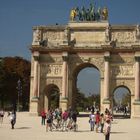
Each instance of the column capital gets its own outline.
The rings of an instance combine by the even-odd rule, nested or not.
[[[63,51],[62,56],[63,61],[67,61],[68,59],[68,52],[64,52]]]
[[[135,52],[135,53],[134,57],[136,62],[140,62],[140,52]]]
[[[33,52],[33,56],[35,61],[38,61],[39,59],[40,53],[38,51],[34,51],[36,52]]]
[[[134,100],[133,104],[136,105],[140,105],[140,100]]]
[[[140,62],[140,56],[135,56],[135,60],[136,62]]]
[[[104,53],[104,57],[105,61],[109,61],[110,59],[110,52],[108,51]]]

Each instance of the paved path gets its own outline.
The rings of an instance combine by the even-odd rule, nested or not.
[[[29,113],[25,112],[23,113],[17,113],[17,122],[14,130],[12,130],[8,118],[5,116],[3,124],[0,124],[0,140],[104,140],[104,136],[103,134],[89,131],[89,126],[88,119],[87,117],[79,118],[78,119],[78,132],[46,132],[45,130],[45,126],[41,126],[40,123],[40,117],[34,116],[29,116]],[[140,140],[140,120],[138,119],[131,119],[133,120],[127,119],[121,119],[119,120],[115,119],[112,124],[112,131],[110,140]]]

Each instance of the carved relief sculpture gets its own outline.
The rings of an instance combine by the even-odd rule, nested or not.
[[[127,77],[130,76],[128,77],[134,76],[133,69],[135,68],[132,66],[113,66],[112,68],[112,72],[113,76],[122,77]]]

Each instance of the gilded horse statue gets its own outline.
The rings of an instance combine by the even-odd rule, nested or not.
[[[107,7],[104,7],[102,11],[102,19],[104,20],[108,20],[108,11]]]
[[[70,14],[70,21],[74,21],[76,19],[77,13],[76,8],[72,8]]]

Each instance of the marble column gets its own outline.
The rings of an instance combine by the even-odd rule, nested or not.
[[[38,66],[39,56],[39,52],[35,51],[34,53],[33,51],[33,59],[34,57],[33,62],[33,88],[32,93],[33,91],[30,103],[30,115],[38,115],[39,113],[39,102],[38,87]]]
[[[38,96],[38,62],[39,56],[38,52],[35,52],[33,56],[34,56],[34,74],[33,87],[33,98],[38,98],[39,94]]]
[[[110,77],[109,72],[110,71],[109,66],[110,53],[108,52],[106,52],[104,57],[105,61],[105,65],[104,78],[104,103],[110,103],[109,98],[109,81]]]
[[[131,117],[134,118],[140,118],[140,52],[136,51],[138,52],[135,52],[135,88],[134,101],[132,105],[132,107],[131,110],[132,108],[131,115],[132,113]]]
[[[135,96],[134,97],[135,101],[140,101],[140,86],[139,88],[140,82],[140,65],[139,60],[140,62],[140,57],[135,57]]]
[[[68,58],[68,53],[67,52],[63,52],[62,59],[63,57],[63,71],[62,76],[63,74],[62,79],[62,93],[60,99],[60,107],[61,107],[63,111],[67,109],[68,107],[68,62],[67,64]]]
[[[68,56],[67,52],[64,52],[62,57],[63,59],[63,72],[62,85],[62,98],[67,98],[67,89],[68,79],[67,75],[68,71],[68,63],[67,65]]]

